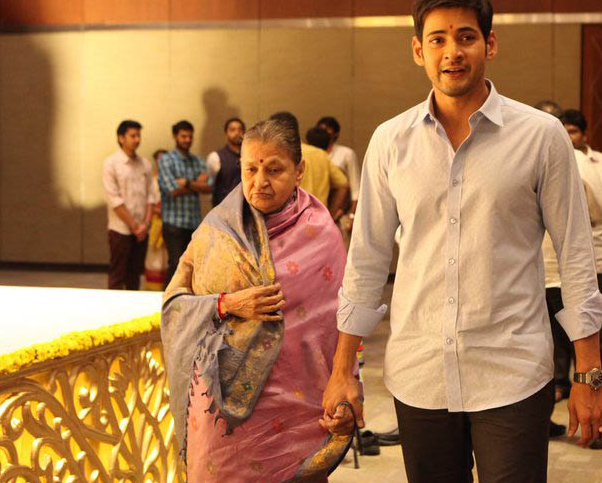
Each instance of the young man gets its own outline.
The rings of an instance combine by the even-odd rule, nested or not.
[[[211,177],[214,179],[213,194],[213,206],[217,206],[241,181],[240,157],[241,145],[246,128],[244,122],[240,119],[235,117],[227,120],[224,126],[224,130],[226,138],[226,145],[219,150],[211,152],[207,158],[207,163]]]
[[[137,155],[136,151],[140,144],[141,123],[131,120],[123,120],[117,128],[117,139],[120,149],[104,161],[102,176],[103,184],[108,206],[108,235],[110,254],[108,289],[138,290],[141,275],[144,269],[144,262],[147,249],[147,237],[153,205],[156,201],[152,191],[152,170],[149,161]]]
[[[320,118],[316,125],[329,133],[330,141],[326,149],[333,163],[344,172],[349,181],[350,189],[350,197],[349,214],[355,214],[359,192],[361,168],[354,150],[337,142],[340,134],[340,125],[336,118],[329,116]]]
[[[198,193],[211,193],[213,183],[204,160],[190,153],[193,137],[194,128],[190,122],[182,120],[172,126],[172,132],[175,143],[175,148],[162,156],[159,161],[159,184],[161,192],[162,205],[163,235],[168,254],[168,265],[165,284],[167,286],[176,270],[179,260],[191,239],[192,234],[201,222],[201,212]]]
[[[388,389],[394,395],[408,480],[412,483],[471,483],[474,450],[480,483],[546,482],[549,421],[553,403],[552,339],[545,301],[541,247],[544,232],[547,228],[557,249],[565,308],[557,317],[575,345],[577,381],[571,389],[569,437],[581,426],[580,444],[585,446],[595,438],[602,424],[602,392],[593,388],[602,382],[598,339],[602,315],[602,297],[597,286],[588,213],[570,142],[558,119],[500,95],[484,76],[485,64],[497,54],[497,38],[491,27],[493,12],[489,0],[418,0],[413,9],[416,34],[412,42],[414,61],[424,68],[434,88],[426,101],[377,127],[366,153],[360,195],[338,313],[339,340],[330,381],[324,394],[324,426],[339,426],[347,417],[334,409],[343,399],[353,404],[361,425],[362,408],[352,371],[357,343],[371,332],[386,312],[379,300],[387,278],[395,230],[401,225],[400,253],[392,299],[391,332],[385,357],[384,376]]]

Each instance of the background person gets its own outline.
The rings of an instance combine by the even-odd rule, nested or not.
[[[301,183],[301,187],[320,200],[329,210],[335,222],[342,216],[344,203],[349,187],[347,179],[343,172],[333,164],[325,151],[316,147],[305,143],[301,143],[302,153],[302,157],[305,162],[305,173]],[[282,111],[274,114],[269,118],[288,124],[299,133],[299,126],[297,118],[291,113],[286,111]]]
[[[158,166],[159,158],[168,151],[164,149],[158,149],[153,154],[154,164],[152,172],[152,189],[154,198],[158,201],[153,204],[153,211],[150,224],[147,249],[144,272],[145,276],[145,290],[162,291],[165,286],[165,277],[167,266],[167,253],[162,233],[161,206],[161,200],[160,190],[158,182]]]
[[[152,190],[151,164],[136,153],[140,143],[141,124],[132,120],[123,120],[117,128],[117,139],[120,149],[105,160],[103,165],[102,178],[107,203],[108,235],[110,254],[108,281],[108,289],[138,290],[147,248],[147,235],[155,199]]]
[[[241,181],[240,166],[240,152],[242,141],[245,131],[245,123],[240,119],[235,117],[227,120],[224,126],[224,130],[226,138],[226,145],[219,150],[211,152],[207,157],[207,163],[210,175],[214,179],[213,192],[213,206],[217,206]]]
[[[172,126],[172,132],[176,147],[163,155],[159,161],[159,184],[161,192],[162,214],[163,227],[162,232],[168,254],[168,268],[164,279],[167,286],[176,269],[180,257],[184,252],[195,230],[201,222],[201,211],[198,193],[211,193],[213,181],[209,175],[206,163],[199,157],[189,152],[193,142],[194,128],[190,122],[182,120]]]

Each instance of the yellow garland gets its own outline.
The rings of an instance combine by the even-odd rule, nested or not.
[[[131,338],[160,328],[160,312],[152,315],[134,319],[130,321],[97,329],[68,333],[51,342],[36,344],[5,355],[0,355],[0,375],[14,373],[32,364],[43,362],[52,359],[63,357],[75,352],[85,351],[97,347],[114,342],[115,340]]]

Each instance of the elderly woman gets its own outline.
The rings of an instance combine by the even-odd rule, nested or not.
[[[298,187],[304,171],[298,131],[274,120],[257,123],[246,133],[241,152],[242,183],[218,206],[212,210],[195,233],[164,296],[162,335],[177,437],[187,464],[189,482],[253,483],[324,482],[349,447],[354,422],[351,413],[341,406],[334,419],[326,417],[320,423],[322,394],[329,378],[337,338],[336,321],[337,293],[342,279],[345,262],[345,250],[339,233],[326,208],[315,198]]]

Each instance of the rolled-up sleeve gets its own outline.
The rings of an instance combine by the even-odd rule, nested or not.
[[[386,313],[387,306],[381,303],[382,291],[388,277],[395,231],[399,225],[396,202],[388,183],[388,158],[385,147],[387,140],[382,140],[378,129],[371,139],[364,162],[357,210],[342,289],[339,294],[339,307],[337,315],[338,327],[341,332],[365,337],[369,335]]]
[[[339,331],[349,334],[364,337],[369,336],[387,312],[387,305],[383,304],[375,309],[360,305],[354,304],[346,297],[342,288],[340,288],[338,296],[338,301],[339,305],[337,313],[337,326]]]
[[[119,189],[114,165],[112,159],[108,159],[103,163],[102,179],[106,200],[111,209],[124,204],[124,199]]]
[[[561,284],[561,289],[564,308],[555,316],[571,340],[575,340],[587,337],[600,330],[602,323],[602,296],[598,289],[591,226],[582,182],[577,167],[572,146],[566,132],[558,122],[549,137],[550,143],[543,163],[539,192],[539,199],[545,226],[549,233],[557,255]]]

